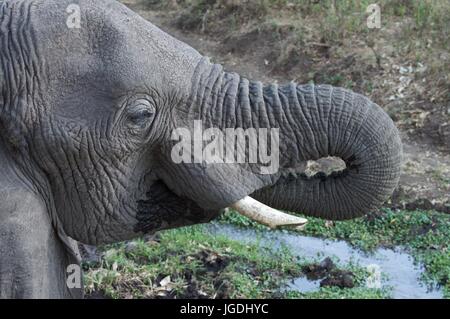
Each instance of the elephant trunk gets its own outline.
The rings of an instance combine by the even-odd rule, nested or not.
[[[259,82],[250,82],[236,74],[223,72],[220,66],[214,65],[197,83],[204,84],[197,89],[196,103],[192,103],[191,107],[197,107],[195,114],[199,115],[206,126],[223,128],[279,128],[279,170],[269,177],[259,176],[259,180],[265,179],[267,185],[251,193],[252,197],[274,208],[302,212],[308,215],[337,220],[357,217],[376,209],[391,195],[398,182],[400,172],[402,149],[398,131],[391,119],[380,107],[365,97],[345,89],[332,87],[327,85],[299,85],[292,83],[282,86],[276,84],[264,85]],[[304,171],[308,161],[331,157],[341,158],[346,166],[344,170],[327,175],[322,173],[311,176],[306,175]]]
[[[336,220],[358,217],[379,207],[392,193],[398,182],[400,172],[402,148],[398,131],[389,116],[378,106],[365,97],[347,90],[329,86],[299,85],[291,84],[279,88],[274,85],[265,88],[266,93],[264,99],[266,107],[277,115],[281,132],[280,146],[281,154],[286,154],[286,158],[281,161],[283,168],[295,167],[304,162],[331,156],[341,158],[346,165],[345,170],[327,175],[322,173],[312,176],[290,170],[286,173],[282,172],[280,179],[276,183],[254,193],[253,197],[275,208],[304,212],[304,214]]]

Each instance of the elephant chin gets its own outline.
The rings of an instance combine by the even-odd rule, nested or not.
[[[138,208],[136,218],[138,221],[134,228],[135,233],[151,233],[159,230],[179,227],[208,222],[219,215],[220,211],[216,210],[210,210],[202,208],[194,201],[186,197],[180,196],[170,190],[162,180],[156,180],[150,187],[145,198],[138,200],[137,205]]]

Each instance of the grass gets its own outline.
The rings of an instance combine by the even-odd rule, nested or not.
[[[338,1],[332,0],[317,1],[303,0],[249,0],[244,2],[225,0],[177,0],[177,7],[173,6],[174,1],[167,2],[159,0],[141,0],[151,7],[163,8],[168,6],[181,12],[178,22],[180,27],[189,29],[221,31],[225,30],[218,25],[222,22],[226,22],[228,27],[225,31],[230,31],[234,28],[238,28],[243,24],[256,22],[260,23],[275,18],[283,17],[285,19],[305,21],[311,17],[321,22],[319,26],[322,35],[329,41],[335,41],[349,36],[355,33],[364,34],[369,31],[366,21],[369,14],[366,12],[368,7],[374,1],[366,0],[342,0]],[[448,48],[450,12],[450,7],[447,0],[381,0],[376,2],[380,7],[383,21],[387,21],[403,19],[410,22],[402,32],[417,31],[414,38],[420,40],[424,35],[444,41],[442,45]]]
[[[355,288],[322,287],[316,291],[304,293],[282,289],[290,280],[302,276],[302,268],[306,265],[317,263],[318,259],[308,260],[293,256],[287,248],[277,250],[264,246],[239,242],[223,236],[212,236],[202,225],[161,232],[156,239],[141,239],[128,243],[123,243],[104,247],[102,262],[98,265],[86,265],[86,291],[88,295],[94,292],[113,298],[329,298],[390,298],[389,286],[378,289],[367,288],[365,284],[369,274],[366,269],[354,264],[341,264],[335,260],[340,269],[349,270],[354,274]],[[304,235],[346,240],[354,246],[366,251],[371,251],[378,247],[393,247],[402,246],[409,250],[418,262],[422,262],[426,270],[422,279],[429,284],[441,284],[445,298],[450,298],[450,257],[448,245],[450,237],[450,216],[434,212],[408,211],[395,212],[389,209],[384,209],[376,214],[350,221],[331,222],[309,217],[308,226],[300,233]],[[235,225],[241,227],[269,231],[266,227],[258,224],[230,210],[222,215],[217,222]]]
[[[350,289],[341,289],[337,287],[333,287],[329,288],[320,288],[318,291],[306,293],[302,293],[295,291],[288,292],[285,297],[288,299],[347,299],[382,299],[389,298],[389,294],[385,291],[380,289],[372,289],[361,287]]]
[[[299,233],[304,235],[345,240],[354,246],[366,251],[371,251],[379,247],[391,247],[402,246],[412,253],[417,261],[423,263],[426,271],[423,278],[428,283],[442,285],[445,298],[450,298],[450,215],[431,211],[404,211],[396,212],[389,209],[383,209],[378,212],[359,219],[347,221],[329,222],[316,218],[308,217],[309,222],[304,230]],[[221,216],[221,222],[231,223],[238,226],[264,228],[232,211]]]
[[[99,265],[84,265],[86,272],[85,281],[86,293],[89,295],[95,292],[107,297],[116,298],[316,298],[317,296],[339,298],[389,298],[389,291],[381,289],[370,289],[365,287],[365,281],[369,274],[366,270],[356,265],[342,265],[342,268],[352,271],[355,277],[355,288],[321,288],[317,292],[298,294],[281,289],[291,279],[302,276],[302,267],[318,260],[306,260],[293,256],[285,247],[276,251],[269,248],[263,248],[257,244],[246,244],[221,236],[210,235],[201,225],[162,232],[156,240],[146,241],[142,239],[131,242],[104,247],[102,261]]]
[[[248,0],[244,2],[231,0],[182,0],[166,2],[159,0],[141,0],[155,10],[160,10],[170,15],[174,25],[178,28],[208,36],[220,42],[225,53],[240,50],[239,54],[262,56],[258,63],[270,62],[270,74],[282,76],[301,82],[331,83],[335,85],[347,87],[374,98],[379,105],[385,104],[379,95],[387,95],[385,87],[368,83],[369,79],[376,78],[377,83],[387,79],[389,68],[383,67],[383,63],[426,65],[426,70],[415,79],[421,85],[425,85],[421,80],[426,78],[427,89],[423,91],[431,102],[439,103],[448,101],[447,86],[450,63],[443,62],[448,56],[450,48],[450,3],[446,0],[382,0],[375,2],[380,5],[381,21],[381,29],[370,29],[367,25],[369,14],[366,9],[374,1],[366,0],[325,0],[321,1],[301,0]],[[346,66],[345,59],[354,53],[358,60]],[[381,70],[385,71],[378,80]],[[328,69],[334,65],[334,69]]]
[[[276,252],[262,251],[257,245],[246,245],[220,236],[216,237],[207,234],[200,225],[192,227],[162,232],[157,242],[147,243],[141,239],[133,242],[131,249],[124,244],[109,246],[104,249],[104,257],[100,266],[88,269],[86,277],[86,284],[87,292],[101,291],[109,297],[118,298],[170,297],[175,298],[191,297],[195,298],[208,297],[248,298],[269,297],[273,290],[279,286],[281,281],[287,277],[300,275],[300,265],[297,261],[288,251],[283,249]],[[161,281],[169,276],[171,280],[165,285],[161,285]]]

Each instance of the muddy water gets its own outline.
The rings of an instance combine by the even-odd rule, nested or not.
[[[335,241],[297,235],[296,234],[271,231],[257,231],[249,229],[243,229],[226,225],[213,224],[208,226],[208,231],[214,234],[223,235],[236,240],[252,243],[257,242],[263,247],[268,247],[277,248],[283,245],[289,248],[294,255],[304,258],[311,259],[315,259],[328,257],[337,257],[340,264],[345,264],[351,262],[355,263],[363,267],[369,267],[376,270],[379,269],[383,275],[382,287],[390,287],[392,292],[392,297],[397,299],[410,298],[418,299],[421,298],[442,298],[442,292],[438,289],[429,289],[421,282],[420,277],[424,270],[421,265],[415,265],[412,256],[399,250],[386,249],[381,248],[372,253],[368,254],[352,247],[343,241]],[[312,281],[308,280],[303,276],[292,281],[287,289],[303,292],[317,291],[320,287],[319,281]]]

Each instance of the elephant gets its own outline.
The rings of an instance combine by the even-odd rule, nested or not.
[[[330,220],[340,220],[360,217],[380,207],[391,195],[399,180],[402,152],[402,146],[398,129],[382,108],[364,96],[343,88],[312,84],[264,84],[227,71],[188,45],[172,37],[116,0],[0,0],[0,298],[83,298],[83,287],[67,281],[81,259],[75,242],[98,245],[124,241],[161,230],[209,222],[218,216],[223,209],[247,196],[276,209],[292,211]],[[264,174],[260,171],[263,163],[174,162],[172,153],[177,141],[173,139],[173,131],[183,127],[190,131],[198,120],[204,128],[227,129],[278,129],[279,170]],[[345,169],[330,174],[318,173],[311,176],[304,173],[305,163],[331,156],[339,158],[345,163]]]

